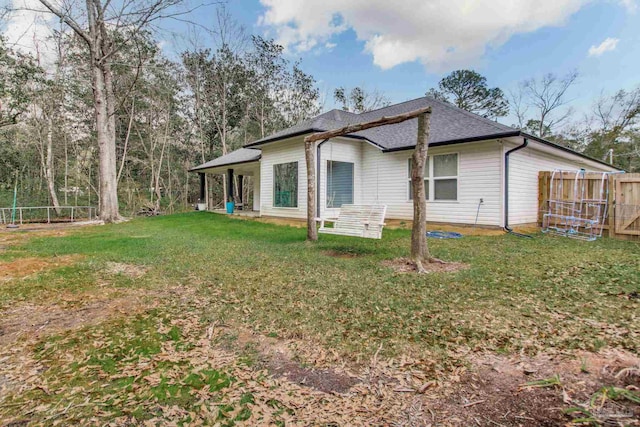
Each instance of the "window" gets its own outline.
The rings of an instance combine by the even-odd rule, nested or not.
[[[288,163],[278,164],[274,165],[274,198],[273,207],[298,207],[298,162]]]
[[[326,199],[327,208],[338,208],[345,204],[353,204],[353,195],[354,181],[353,177],[354,163],[335,161],[327,161],[327,184]]]
[[[425,169],[425,183],[426,197],[427,201],[453,201],[457,200],[458,175],[458,153],[438,155],[428,157]],[[409,159],[409,200],[413,199],[411,180],[411,159]]]
[[[458,164],[458,153],[450,154],[433,156],[433,170],[434,192],[434,200],[457,200],[457,186]]]

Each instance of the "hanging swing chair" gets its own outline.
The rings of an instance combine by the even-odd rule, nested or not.
[[[379,204],[378,193],[378,182],[379,178],[378,169],[378,162],[376,162],[376,198],[375,203],[370,205],[348,204],[342,204],[337,218],[315,218],[320,224],[319,233],[340,235],[364,238],[381,239],[383,229],[386,224],[384,223],[387,206]],[[329,141],[330,147],[330,151],[329,160],[327,164],[331,163],[331,168],[333,168],[333,141]],[[327,173],[329,181],[330,187],[333,191],[333,174]],[[333,223],[332,227],[325,226],[325,223]],[[331,200],[335,200],[335,194],[331,194]]]

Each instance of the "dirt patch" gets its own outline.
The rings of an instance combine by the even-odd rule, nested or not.
[[[640,386],[640,378],[632,374],[635,366],[640,366],[640,358],[626,352],[610,350],[602,353],[579,353],[570,357],[542,355],[535,358],[482,355],[473,358],[472,369],[458,378],[454,378],[454,382],[441,398],[428,406],[437,415],[440,423],[458,425],[551,426],[570,424],[572,416],[565,413],[565,409],[574,408],[576,417],[583,417],[588,412],[578,412],[582,408],[592,414],[596,423],[606,424],[612,420],[617,420],[613,425],[640,425],[640,406],[624,399],[612,400],[611,395],[603,397],[597,394],[605,387],[615,387],[633,392]],[[600,397],[592,401],[593,396]]]
[[[69,255],[50,258],[37,258],[33,257],[25,258],[18,258],[11,261],[0,261],[0,282],[12,279],[24,278],[47,269],[57,268],[73,264],[83,258],[78,255]]]
[[[155,290],[144,290],[116,289],[102,288],[80,293],[71,293],[59,297],[59,302],[52,304],[33,304],[29,303],[17,305],[0,311],[0,350],[19,340],[23,341],[27,338],[36,338],[99,323],[108,318],[119,316],[132,316],[143,311],[156,307],[165,299],[181,302],[193,299],[193,289],[177,286]]]
[[[253,221],[264,223],[278,225],[288,226],[297,228],[301,228],[306,227],[306,221],[301,219],[272,217],[266,216],[262,216],[260,217],[242,217],[242,219],[255,220]]]
[[[143,266],[122,263],[112,262],[107,263],[105,268],[108,274],[121,274],[127,276],[131,278],[138,278],[142,276],[147,272],[148,268]]]
[[[38,229],[34,230],[21,230],[17,231],[13,230],[8,230],[5,228],[0,227],[0,244],[7,246],[9,246],[22,243],[33,238],[42,237],[50,237],[63,236],[69,233],[65,230],[55,229],[50,229],[42,230]]]
[[[333,250],[329,250],[323,252],[325,255],[336,258],[346,259],[350,259],[355,258],[360,256],[361,255],[356,253],[350,252],[345,252]]]
[[[456,272],[470,268],[469,264],[457,262],[449,262],[443,263],[436,262],[425,264],[424,267],[428,273],[451,273]],[[399,273],[415,273],[417,270],[414,262],[407,258],[399,258],[392,260],[387,260],[382,262],[383,266],[390,268]]]
[[[306,386],[325,393],[345,393],[349,391],[351,387],[360,382],[357,378],[351,377],[345,374],[341,374],[332,369],[317,369],[300,366],[300,363],[291,360],[281,353],[277,355],[271,355],[266,362],[266,367],[271,374],[280,377],[284,377],[291,382],[302,386]]]
[[[454,225],[450,223],[445,223],[427,222],[427,231],[439,231],[456,232],[461,234],[464,236],[495,236],[504,235],[505,233],[503,229],[498,227],[486,226],[460,225]],[[385,221],[387,227],[391,229],[403,229],[412,230],[412,220],[388,219],[388,217]]]
[[[296,348],[291,348],[300,346],[300,342],[278,339],[252,333],[244,328],[233,329],[237,332],[235,344],[226,348],[242,353],[248,350],[256,352],[258,368],[265,369],[272,375],[276,377],[285,378],[292,383],[326,393],[339,394],[348,392],[355,385],[361,380],[354,375],[330,366],[317,366],[312,363],[303,364],[299,359],[299,355]],[[227,329],[226,334],[233,334],[231,329]]]
[[[79,298],[59,304],[42,305],[30,304],[24,304],[1,311],[3,316],[0,322],[0,346],[11,344],[26,337],[35,338],[45,335],[50,335],[65,330],[79,328],[87,325],[96,324],[108,317],[116,315],[130,315],[138,312],[149,305],[144,302],[144,294],[125,291],[125,296],[117,296],[113,293],[98,297],[94,295],[86,296],[85,301],[92,301],[86,304]]]

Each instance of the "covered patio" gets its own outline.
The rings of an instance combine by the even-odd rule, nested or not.
[[[260,209],[260,165],[261,151],[256,149],[248,149],[242,148],[195,167],[190,170],[199,174],[200,182],[199,203],[207,203],[207,210],[213,210],[220,213],[226,213],[226,209],[212,209],[207,200],[206,174],[219,175],[224,175],[225,190],[227,201],[233,200],[236,206],[235,210],[258,217]],[[250,186],[245,190],[245,177],[250,177]]]

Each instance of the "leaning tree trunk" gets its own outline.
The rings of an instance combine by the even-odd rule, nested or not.
[[[431,261],[431,257],[429,251],[426,238],[426,198],[424,178],[425,166],[428,154],[428,143],[430,126],[429,113],[425,113],[418,117],[418,131],[416,147],[411,158],[412,166],[411,181],[413,196],[413,222],[411,240],[411,259],[415,262],[417,270],[422,273],[426,271],[423,264]]]
[[[45,167],[45,176],[47,183],[52,205],[53,205],[56,215],[60,215],[61,213],[60,206],[56,192],[55,183],[53,161],[53,119],[50,114],[47,118],[46,154]]]

